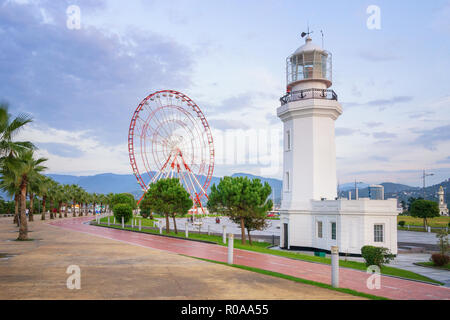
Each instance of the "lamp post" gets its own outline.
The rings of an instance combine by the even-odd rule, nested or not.
[[[427,176],[432,176],[435,174],[433,173],[426,173],[425,169],[424,171],[423,169],[423,176],[422,174],[423,184],[423,198],[425,201],[425,188],[426,184],[425,181]]]

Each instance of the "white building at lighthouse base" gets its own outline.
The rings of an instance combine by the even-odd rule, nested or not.
[[[397,254],[397,199],[381,200],[364,199],[348,200],[344,199],[334,200],[311,201],[311,210],[280,210],[281,216],[281,231],[280,246],[287,249],[311,250],[329,252],[332,246],[338,246],[341,255],[361,255],[361,247],[369,245],[388,248],[392,254]]]

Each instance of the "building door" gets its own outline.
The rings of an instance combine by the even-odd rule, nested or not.
[[[283,224],[284,230],[283,228],[284,232],[283,230],[284,238],[284,248],[288,248],[288,224],[286,223]]]

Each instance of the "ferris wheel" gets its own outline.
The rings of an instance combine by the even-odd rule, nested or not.
[[[151,184],[161,179],[176,177],[189,193],[194,205],[194,209],[203,208],[202,202],[207,198],[207,190],[211,181],[214,168],[214,151],[213,140],[210,128],[206,119],[199,107],[188,96],[173,90],[163,90],[148,95],[139,105],[133,115],[129,130],[128,144],[130,161],[134,174],[142,190],[146,192]]]

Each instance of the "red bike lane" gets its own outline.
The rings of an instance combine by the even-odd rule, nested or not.
[[[57,227],[136,245],[185,255],[200,258],[224,262],[227,262],[227,247],[211,244],[161,236],[93,226],[86,224],[93,217],[82,217],[51,222],[49,224]],[[386,276],[381,276],[381,289],[369,289],[366,283],[370,275],[362,271],[344,268],[340,268],[340,287],[351,289],[369,294],[386,297],[391,299],[410,300],[437,300],[450,299],[450,288]],[[318,282],[331,284],[331,266],[322,264],[298,260],[272,255],[236,249],[234,249],[234,264],[258,268]]]

